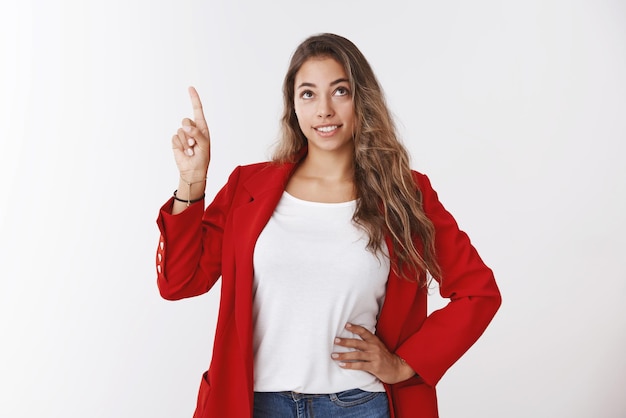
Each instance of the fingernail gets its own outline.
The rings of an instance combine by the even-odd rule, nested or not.
[[[339,354],[335,353],[333,353],[332,352],[331,357],[335,359],[339,357]]]
[[[341,367],[345,367],[346,365],[346,363],[342,362],[338,362],[338,365]]]
[[[346,324],[346,328],[351,328],[352,324],[348,323]]]
[[[191,130],[191,126],[187,125],[183,125],[185,126],[182,126],[182,129],[186,132],[190,132]]]
[[[334,341],[336,343],[340,343],[341,341],[341,339],[339,338],[335,338]]]
[[[188,140],[187,141],[189,146],[193,146],[195,144],[195,140],[192,138],[188,138]]]
[[[194,153],[192,148],[189,148],[186,150],[186,154],[189,156],[193,156]]]

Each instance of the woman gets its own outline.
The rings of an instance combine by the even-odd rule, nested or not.
[[[426,176],[410,170],[408,154],[398,140],[379,85],[368,62],[352,42],[335,34],[321,34],[306,39],[295,51],[284,81],[283,135],[272,162],[237,167],[211,204],[204,210],[203,199],[210,154],[209,133],[197,92],[190,88],[195,119],[185,119],[171,143],[180,173],[179,188],[161,210],[158,220],[161,236],[157,254],[158,284],[162,297],[173,300],[204,294],[222,277],[221,299],[211,366],[202,378],[194,417],[437,417],[435,385],[445,372],[480,336],[500,306],[500,295],[492,274],[450,214],[441,205]],[[440,291],[451,303],[427,317],[428,274],[440,282]]]

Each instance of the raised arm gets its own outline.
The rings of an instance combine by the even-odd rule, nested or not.
[[[210,138],[208,126],[206,122],[200,97],[194,87],[189,87],[189,93],[193,109],[193,120],[188,118],[183,119],[181,126],[172,138],[172,145],[174,156],[180,175],[178,188],[172,210],[172,214],[177,214],[185,210],[192,202],[200,200],[204,197],[208,167],[210,162]]]

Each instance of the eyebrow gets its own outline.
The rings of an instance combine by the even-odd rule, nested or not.
[[[343,82],[348,82],[349,84],[349,80],[346,78],[340,78],[330,83],[330,86],[333,86]],[[303,87],[313,87],[313,88],[317,87],[315,84],[307,82],[303,82],[296,88],[299,89]]]

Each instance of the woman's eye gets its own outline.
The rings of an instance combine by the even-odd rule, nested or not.
[[[313,97],[313,93],[310,91],[303,91],[301,94],[301,98],[305,99],[309,99]]]
[[[335,92],[337,96],[344,96],[349,94],[349,90],[345,87],[338,87]]]

